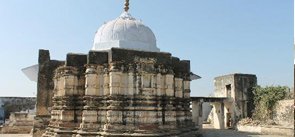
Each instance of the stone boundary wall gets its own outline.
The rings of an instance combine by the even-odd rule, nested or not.
[[[18,112],[14,113],[11,113],[10,117],[7,123],[0,129],[0,133],[7,134],[26,134],[30,133],[33,126],[34,115],[22,112]]]
[[[10,113],[15,112],[22,112],[20,111],[34,113],[35,111],[36,97],[0,97],[0,110],[1,108],[4,113],[0,114],[0,119],[4,119],[6,116],[6,120],[7,118],[8,120]]]
[[[281,100],[277,102],[275,107],[274,109],[273,118],[275,123],[279,125],[281,125],[285,127],[293,127],[294,123],[294,107],[293,109],[294,103],[294,99],[291,99],[287,100]]]
[[[247,126],[237,125],[237,131],[244,132],[256,133],[260,134],[271,135],[280,135],[293,137],[294,135],[294,129],[292,128],[288,128],[272,126]]]
[[[4,126],[6,127],[2,127],[1,130],[0,134],[29,134],[31,132],[32,126]]]

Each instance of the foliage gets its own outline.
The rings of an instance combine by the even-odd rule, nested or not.
[[[268,86],[266,87],[256,86],[253,91],[254,97],[255,110],[253,114],[253,118],[256,120],[266,121],[270,119],[272,119],[273,109],[277,101],[284,99],[286,95],[289,88],[284,86]]]
[[[286,95],[284,99],[288,99],[286,100],[290,99],[294,99],[294,89],[292,88],[293,89],[288,91],[287,90]]]
[[[3,109],[4,107],[5,119],[8,119],[10,115],[11,112],[17,112],[29,110],[34,109],[34,104],[36,103],[32,101],[29,101],[25,102],[14,103],[8,102],[4,102]]]

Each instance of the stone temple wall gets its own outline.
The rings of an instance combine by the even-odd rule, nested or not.
[[[148,52],[120,49],[113,48],[106,52],[90,51],[88,55],[78,54],[68,54],[65,64],[55,69],[53,80],[54,83],[51,113],[51,119],[46,132],[43,136],[61,136],[65,137],[70,136],[84,137],[97,136],[164,136],[179,135],[184,133],[191,132],[194,128],[192,121],[192,116],[190,106],[190,61],[182,61],[168,53],[160,52]]]
[[[64,65],[64,61],[50,60],[50,55],[48,50],[39,50],[39,56],[38,61],[39,67],[38,74],[37,91],[36,112],[36,116],[34,120],[33,135],[35,137],[40,137],[45,131],[49,123],[51,113],[50,112],[52,108],[52,101],[54,85],[53,78],[55,70],[58,67]]]

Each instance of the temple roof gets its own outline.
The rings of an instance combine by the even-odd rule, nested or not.
[[[131,14],[127,12],[129,11],[124,11],[119,17],[104,24],[98,29],[95,35],[93,46],[92,50],[108,50],[112,48],[112,47],[129,49],[146,51],[159,52],[160,50],[156,45],[156,38],[154,34],[150,28],[144,25],[142,21],[138,20],[131,16]]]

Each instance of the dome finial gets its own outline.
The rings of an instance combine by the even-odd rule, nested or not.
[[[125,12],[128,12],[129,8],[129,0],[125,0],[125,7],[124,8]]]

